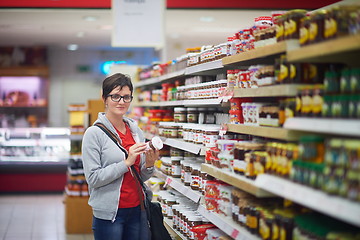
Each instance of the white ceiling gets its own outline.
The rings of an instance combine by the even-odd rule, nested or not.
[[[112,13],[110,9],[0,9],[0,46],[37,46],[35,45],[62,47],[65,49],[68,44],[79,44],[79,49],[84,48],[107,49],[111,48]],[[227,37],[231,35],[238,30],[253,25],[255,17],[266,15],[271,15],[271,11],[245,10],[166,10],[165,19],[166,47],[176,49],[185,53],[185,48],[211,44],[217,44],[226,41]],[[215,20],[211,22],[200,21],[201,17],[211,17]],[[98,19],[95,21],[84,21],[85,16],[93,16]],[[78,38],[78,34],[84,35]]]

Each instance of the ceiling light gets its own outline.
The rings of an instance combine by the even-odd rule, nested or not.
[[[200,21],[203,22],[212,22],[216,19],[214,17],[208,16],[203,16],[205,17],[200,17]]]
[[[78,45],[76,44],[69,44],[67,48],[68,50],[72,51],[76,51],[78,49]]]
[[[86,21],[94,21],[98,20],[98,17],[92,16],[85,16],[82,18]]]

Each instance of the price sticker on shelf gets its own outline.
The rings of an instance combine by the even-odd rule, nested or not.
[[[236,239],[239,234],[239,231],[236,229],[234,229],[231,234],[231,237],[235,239]]]
[[[228,129],[227,124],[222,124],[219,131],[219,135],[221,136],[225,135]]]
[[[228,89],[224,91],[223,92],[221,98],[222,98],[222,102],[228,102],[232,97],[233,99],[234,94],[232,90],[228,90]]]
[[[166,186],[171,184],[172,182],[172,178],[167,177],[165,181],[165,183],[164,187],[166,187]]]

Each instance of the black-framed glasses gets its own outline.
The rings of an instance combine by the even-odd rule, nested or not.
[[[127,103],[131,102],[133,98],[134,97],[130,95],[126,95],[122,96],[118,94],[109,94],[108,97],[110,97],[112,101],[116,102],[120,102],[122,98],[124,102]]]

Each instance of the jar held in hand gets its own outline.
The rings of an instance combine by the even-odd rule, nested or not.
[[[163,143],[161,139],[158,137],[156,136],[152,138],[150,142],[149,140],[146,144],[147,144],[147,148],[145,149],[161,150],[163,147]]]

